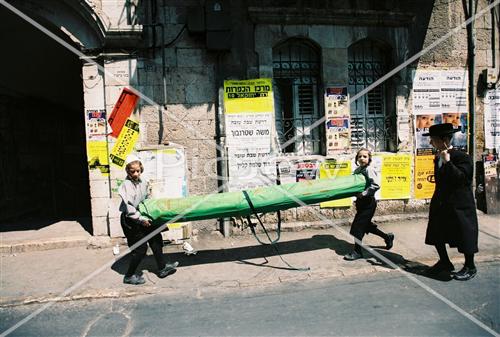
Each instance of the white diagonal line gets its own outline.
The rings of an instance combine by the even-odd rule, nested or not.
[[[150,98],[141,92],[131,86],[131,85],[116,77],[102,66],[94,61],[92,58],[86,55],[79,50],[74,47],[31,18],[4,0],[0,0],[0,5],[2,5],[38,29],[47,35],[70,51],[89,63],[95,65],[102,71],[107,75],[111,77],[117,81],[121,85],[126,86],[131,89],[134,93],[152,105],[159,106],[159,104],[155,102]]]
[[[472,17],[468,19],[458,26],[432,43],[421,51],[417,53],[398,66],[393,69],[376,81],[352,97],[349,103],[352,103],[391,77],[426,53],[434,48],[446,40],[453,35],[459,32],[473,21],[487,13],[494,7],[500,3],[500,0],[496,0]],[[322,124],[326,120],[326,116],[324,116],[308,126],[311,130]],[[280,145],[284,148],[296,141],[299,136],[297,135]]]
[[[334,224],[332,220],[329,219],[315,209],[313,209],[318,218],[332,225],[333,228],[345,236],[354,239],[355,242],[380,260],[399,272],[408,279],[422,288],[429,293],[434,296],[471,321],[494,336],[499,337],[500,335],[495,331],[448,299],[409,273],[405,271],[389,259],[384,256],[374,249],[367,245],[366,246],[358,239],[352,236],[338,225]],[[271,187],[285,195],[301,206],[307,206],[307,204],[302,201],[279,185],[271,185]],[[269,179],[263,177],[259,179],[264,183],[274,183]]]
[[[123,86],[125,86],[138,96],[148,103],[156,107],[160,107],[162,106],[148,96],[134,87],[129,83],[125,82],[120,78],[115,77],[111,72],[107,70],[101,65],[94,61],[93,58],[86,55],[37,22],[10,4],[5,0],[0,0],[0,5],[2,5],[42,32],[85,61],[94,65],[100,70],[108,76],[114,79],[118,83]],[[199,134],[197,129],[188,124],[182,123],[182,120],[176,124],[181,124],[185,129],[198,136]],[[222,151],[224,151],[223,147],[215,143],[216,148]]]

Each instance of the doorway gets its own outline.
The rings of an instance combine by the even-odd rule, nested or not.
[[[85,144],[85,126],[83,108],[83,92],[81,74],[82,64],[78,57],[49,37],[0,5],[0,30],[2,34],[0,38],[2,46],[7,46],[1,54],[2,73],[0,82],[0,231],[14,231],[26,229],[37,229],[62,220],[76,220],[92,235],[89,184]],[[39,22],[46,27],[51,27],[47,22]],[[62,33],[58,35],[71,43]]]

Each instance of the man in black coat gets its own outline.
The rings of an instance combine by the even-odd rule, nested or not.
[[[439,261],[426,272],[433,277],[444,273],[451,274],[455,280],[468,280],[474,277],[477,272],[474,262],[474,254],[478,252],[478,225],[475,202],[472,191],[473,165],[471,158],[467,153],[454,149],[450,144],[454,133],[459,130],[454,129],[452,124],[447,123],[430,126],[429,133],[423,135],[431,137],[430,143],[438,151],[434,163],[435,190],[430,204],[429,219],[425,240],[425,244],[434,245],[439,255]],[[459,252],[465,255],[465,266],[457,273],[452,273],[454,267],[448,256],[445,244],[449,244],[450,247],[457,247]]]

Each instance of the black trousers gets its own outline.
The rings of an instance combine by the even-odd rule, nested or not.
[[[160,232],[136,248],[130,253],[130,264],[125,276],[132,276],[136,271],[140,263],[147,253],[147,244],[148,242],[152,251],[158,267],[158,269],[163,269],[166,265],[163,255],[163,242],[161,234]],[[121,218],[121,226],[126,237],[128,246],[130,247],[158,228],[153,226],[149,227],[145,227],[128,219],[122,213]]]
[[[377,203],[375,197],[371,196],[366,196],[368,197],[357,198],[355,203],[356,209],[356,214],[351,226],[350,233],[352,235],[356,238],[361,241],[365,234],[372,233],[376,232],[377,226],[371,222],[376,209]]]

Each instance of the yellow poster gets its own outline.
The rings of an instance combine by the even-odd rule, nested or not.
[[[107,141],[87,141],[87,153],[88,163],[89,169],[98,169],[105,175],[109,175],[109,163],[108,156]]]
[[[332,160],[327,160],[320,164],[320,179],[325,179],[338,177],[343,176],[348,176],[352,174],[351,167],[351,161],[349,160],[342,161]],[[352,203],[352,197],[341,199],[320,203],[320,208],[341,207],[350,207]]]
[[[136,122],[128,118],[123,127],[110,155],[111,162],[119,167],[123,167],[125,160],[126,156],[131,152],[138,138],[139,134],[139,123]]]
[[[415,156],[415,185],[414,189],[415,199],[430,199],[432,196],[435,188],[434,173],[434,155],[428,155],[424,156]]]
[[[410,199],[411,179],[411,155],[407,154],[398,154],[396,155],[382,155],[381,180],[380,199]]]
[[[242,80],[228,80],[224,81],[224,100],[225,114],[246,113],[268,113],[273,111],[272,81],[268,78],[262,78],[264,79]]]

